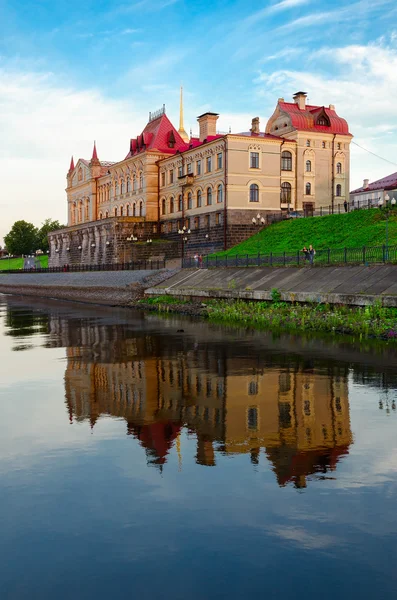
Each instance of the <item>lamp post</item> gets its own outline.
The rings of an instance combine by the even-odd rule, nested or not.
[[[388,260],[389,233],[388,228],[389,215],[393,210],[396,204],[396,200],[393,196],[389,205],[390,198],[388,194],[386,194],[384,199],[385,201],[385,206],[383,206],[383,201],[381,198],[378,202],[379,209],[385,214],[386,218],[385,242],[386,253],[385,254],[385,259]]]
[[[192,234],[191,233],[191,230],[186,228],[186,226],[183,226],[181,230],[180,228],[178,231],[178,233],[181,237],[182,241],[182,260],[184,259],[185,251],[185,245],[188,241],[188,235]]]
[[[252,224],[259,227],[264,226],[266,221],[265,220],[263,216],[261,218],[261,216],[258,212],[257,216],[252,218]],[[258,256],[260,253],[260,240],[258,235],[257,243],[258,251]]]

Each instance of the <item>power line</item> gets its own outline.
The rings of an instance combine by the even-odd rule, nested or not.
[[[371,151],[370,151],[357,143],[353,141],[352,142],[352,143],[370,154],[378,158],[395,166],[397,166],[397,163],[395,163],[383,157],[382,157],[375,153]]]

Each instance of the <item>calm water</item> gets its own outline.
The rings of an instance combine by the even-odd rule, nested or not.
[[[166,319],[120,310],[0,297],[0,597],[6,599],[180,599],[303,598],[307,599],[394,598],[396,593],[397,507],[397,352],[383,347],[360,348],[349,343],[239,331],[182,319]]]

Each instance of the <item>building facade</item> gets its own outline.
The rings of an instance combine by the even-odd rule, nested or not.
[[[292,210],[310,212],[321,207],[344,202],[349,190],[349,151],[351,136],[346,121],[337,115],[333,106],[321,107],[306,104],[306,93],[298,92],[290,104],[280,98],[264,132],[260,130],[259,118],[253,118],[249,131],[237,134],[217,132],[218,113],[208,112],[198,117],[199,135],[188,137],[184,129],[182,95],[179,130],[174,127],[165,113],[165,107],[149,116],[149,121],[140,136],[130,140],[129,152],[123,160],[116,163],[99,160],[95,144],[91,160],[79,159],[75,166],[72,158],[67,178],[68,228],[50,234],[50,264],[106,262],[121,262],[121,256],[128,261],[132,259],[133,249],[124,241],[134,238],[137,247],[148,241],[161,239],[170,244],[169,254],[205,253],[229,248],[256,232],[258,227]],[[122,236],[115,236],[115,224],[122,219]],[[153,254],[159,247],[153,243]]]
[[[376,206],[379,201],[385,201],[387,195],[391,199],[394,197],[397,201],[397,172],[370,183],[369,179],[364,179],[363,186],[354,190],[350,194],[350,202],[353,208],[365,205]]]

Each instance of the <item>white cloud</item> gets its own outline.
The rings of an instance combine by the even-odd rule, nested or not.
[[[54,74],[23,73],[2,68],[0,72],[0,134],[3,142],[0,146],[0,170],[2,185],[0,208],[2,216],[0,227],[0,240],[9,230],[15,220],[23,218],[38,225],[46,218],[50,217],[66,222],[66,197],[65,193],[66,175],[71,156],[90,158],[94,138],[97,142],[99,158],[105,160],[121,160],[128,151],[128,140],[145,126],[143,114],[137,118],[126,103],[107,99],[95,90],[80,91],[58,86]]]
[[[282,1],[271,5],[257,11],[253,13],[244,19],[243,23],[246,25],[252,25],[267,17],[282,11],[298,7],[307,4],[311,2],[311,0],[282,0]]]

